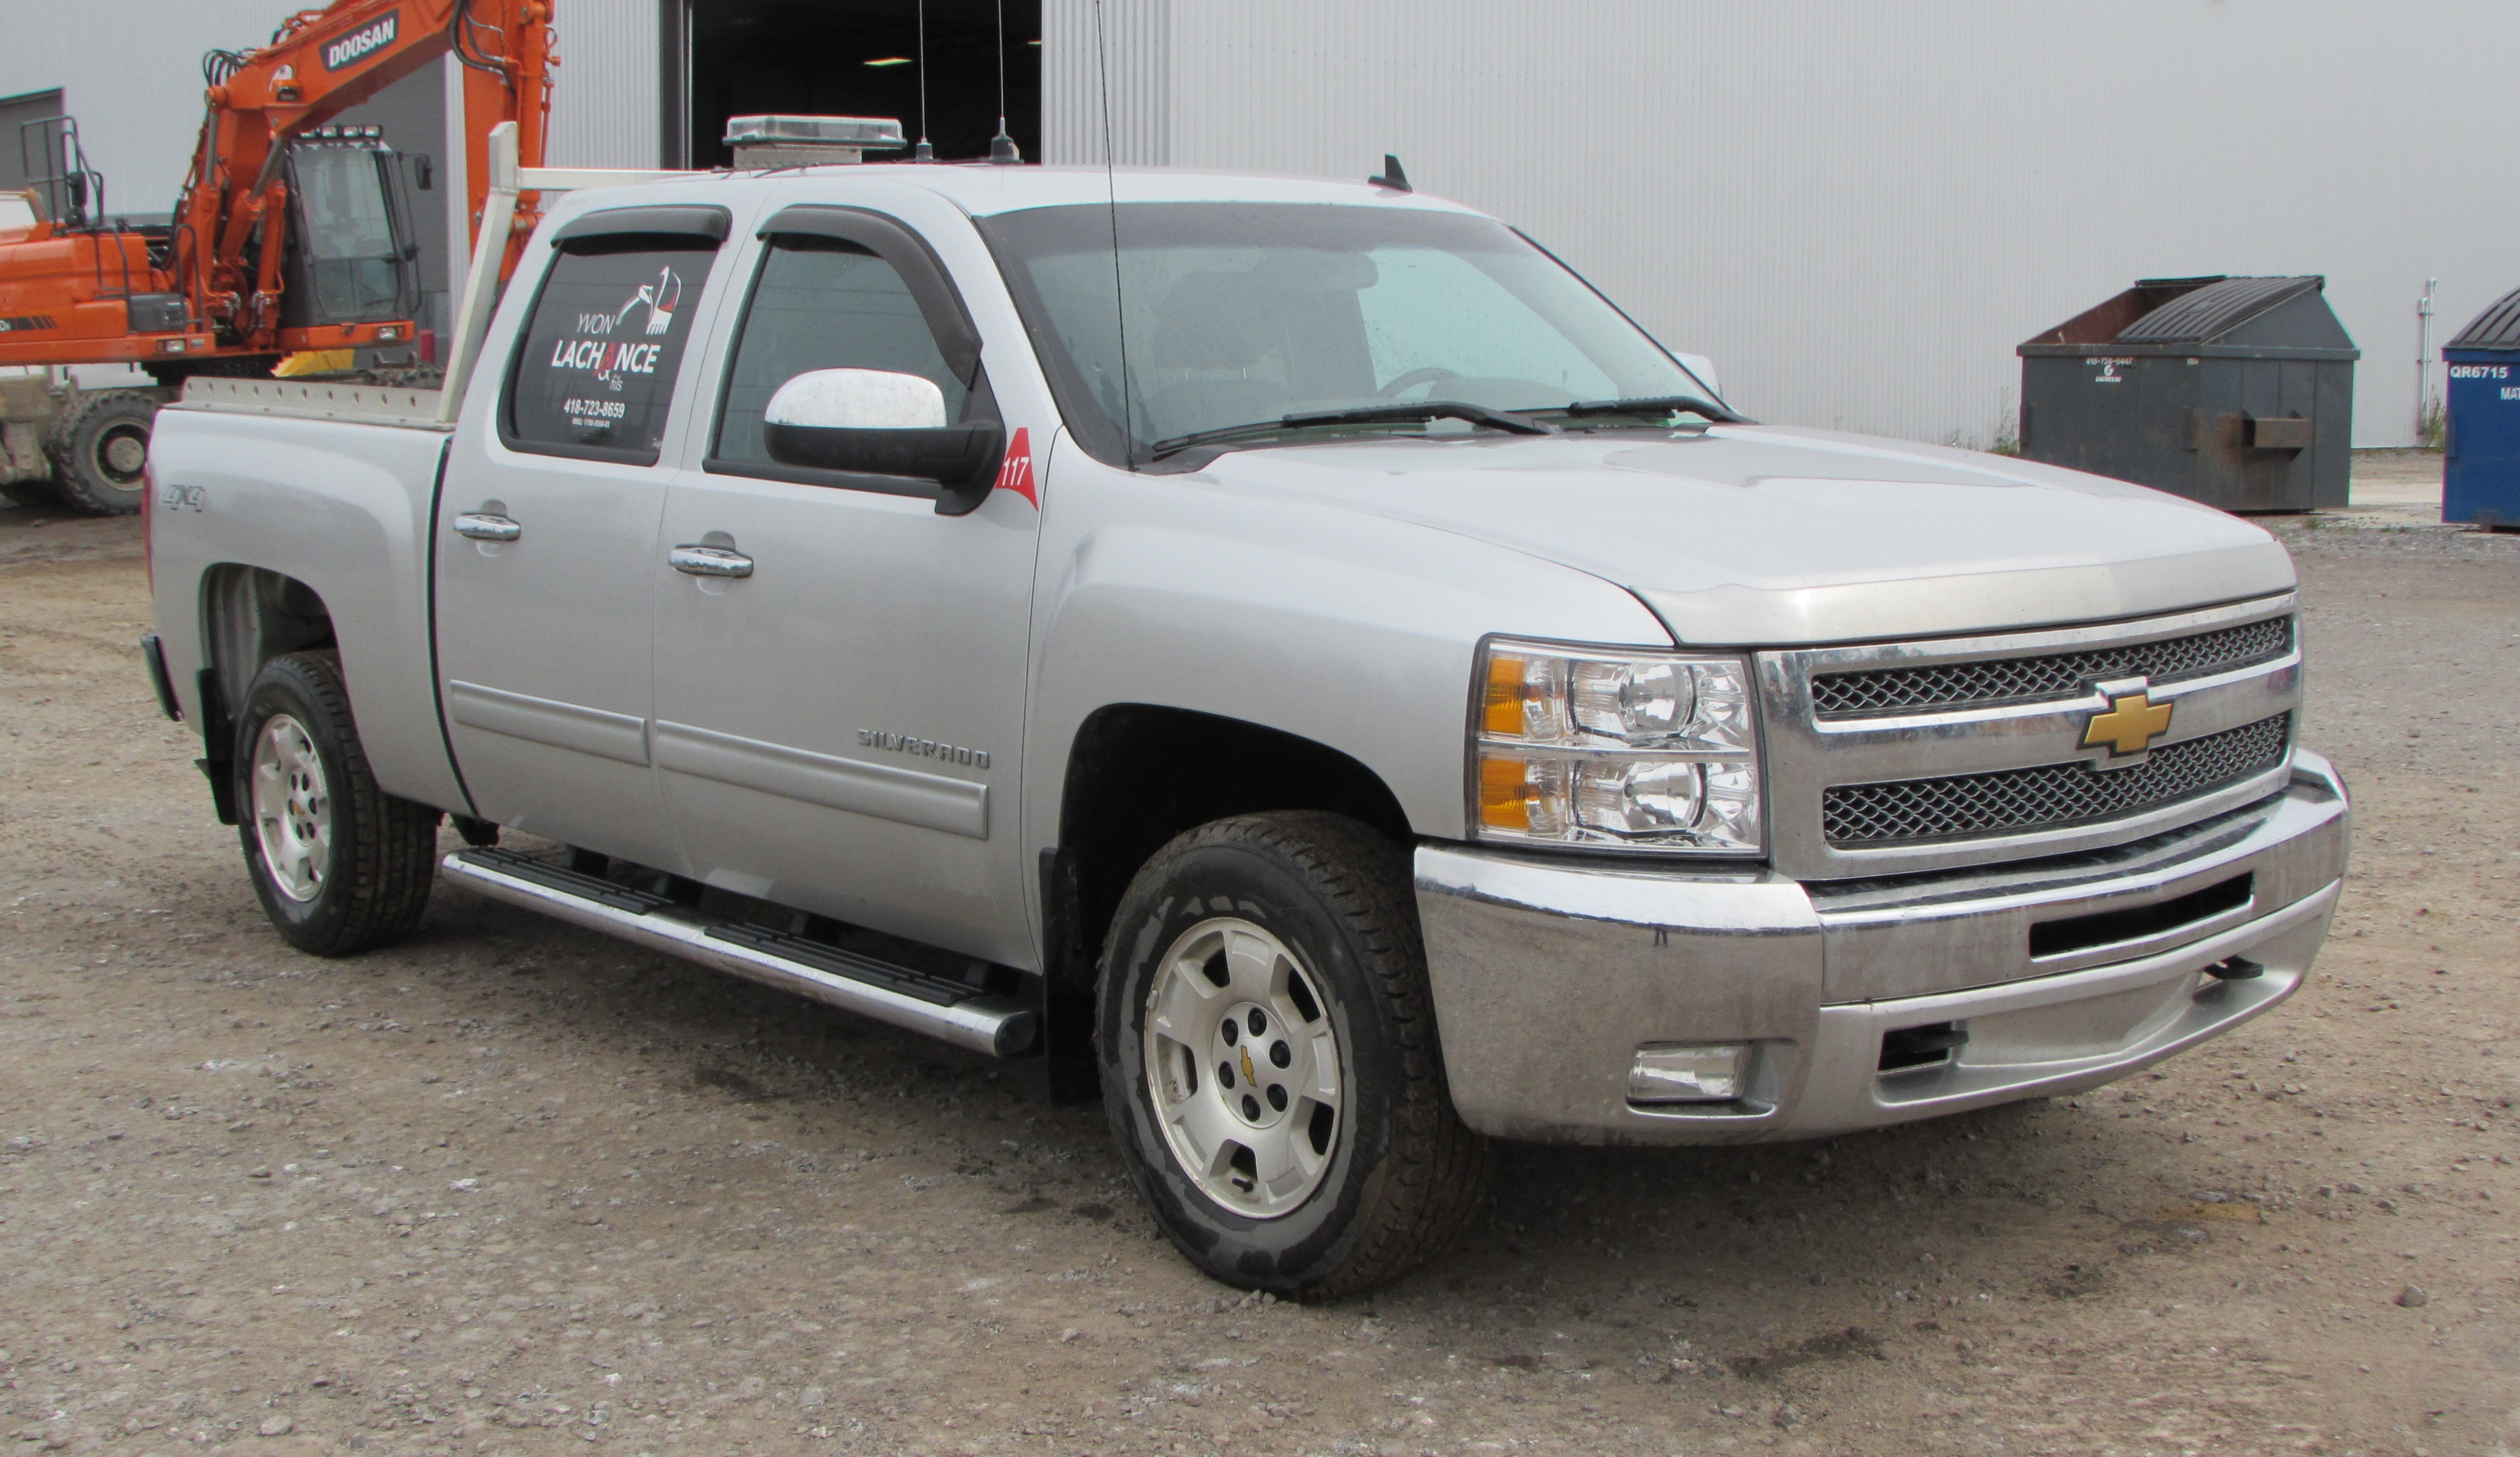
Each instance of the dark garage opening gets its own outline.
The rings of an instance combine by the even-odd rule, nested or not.
[[[688,22],[690,96],[687,166],[728,166],[734,158],[722,141],[728,116],[761,113],[844,115],[898,118],[913,142],[919,138],[919,66],[909,63],[918,56],[918,0],[684,0]],[[985,158],[999,122],[997,0],[925,0],[928,134],[940,161]],[[1027,161],[1039,161],[1041,0],[1004,0],[1007,127]],[[906,159],[906,152],[871,154],[869,160]]]

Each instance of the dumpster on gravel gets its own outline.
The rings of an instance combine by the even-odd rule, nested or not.
[[[2443,521],[2520,529],[2520,289],[2514,289],[2484,311],[2443,348],[2449,376]]]
[[[2208,277],[2147,280],[2018,346],[2023,371],[2021,443],[2026,458],[2138,482],[2235,512],[2294,512],[2347,505],[2355,344],[2323,299],[2323,277]]]

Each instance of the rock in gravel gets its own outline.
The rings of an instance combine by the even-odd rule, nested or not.
[[[263,1436],[279,1436],[289,1435],[293,1429],[293,1422],[288,1415],[275,1413],[261,1422],[258,1431]]]
[[[2425,1306],[2429,1302],[2429,1295],[2420,1286],[2407,1285],[2396,1299],[2395,1303],[2403,1307],[2413,1308]]]

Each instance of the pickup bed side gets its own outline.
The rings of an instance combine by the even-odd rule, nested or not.
[[[439,725],[431,662],[429,558],[434,495],[448,435],[433,429],[228,413],[176,404],[163,412],[153,447],[152,585],[169,674],[190,722],[204,725],[199,673],[213,667],[224,708],[234,709],[262,661],[275,652],[326,644],[338,649],[362,740],[381,787],[407,800],[461,811],[466,801]]]

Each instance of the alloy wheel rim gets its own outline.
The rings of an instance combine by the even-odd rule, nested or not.
[[[332,804],[321,757],[309,733],[291,714],[274,714],[257,736],[250,773],[254,818],[262,857],[275,888],[291,901],[303,904],[320,894],[328,869]]]
[[[1162,957],[1145,1008],[1145,1066],[1154,1116],[1176,1160],[1203,1194],[1238,1214],[1266,1220],[1294,1212],[1319,1187],[1337,1148],[1344,1089],[1337,1038],[1316,981],[1289,949],[1266,929],[1237,916],[1200,921],[1181,934]]]

